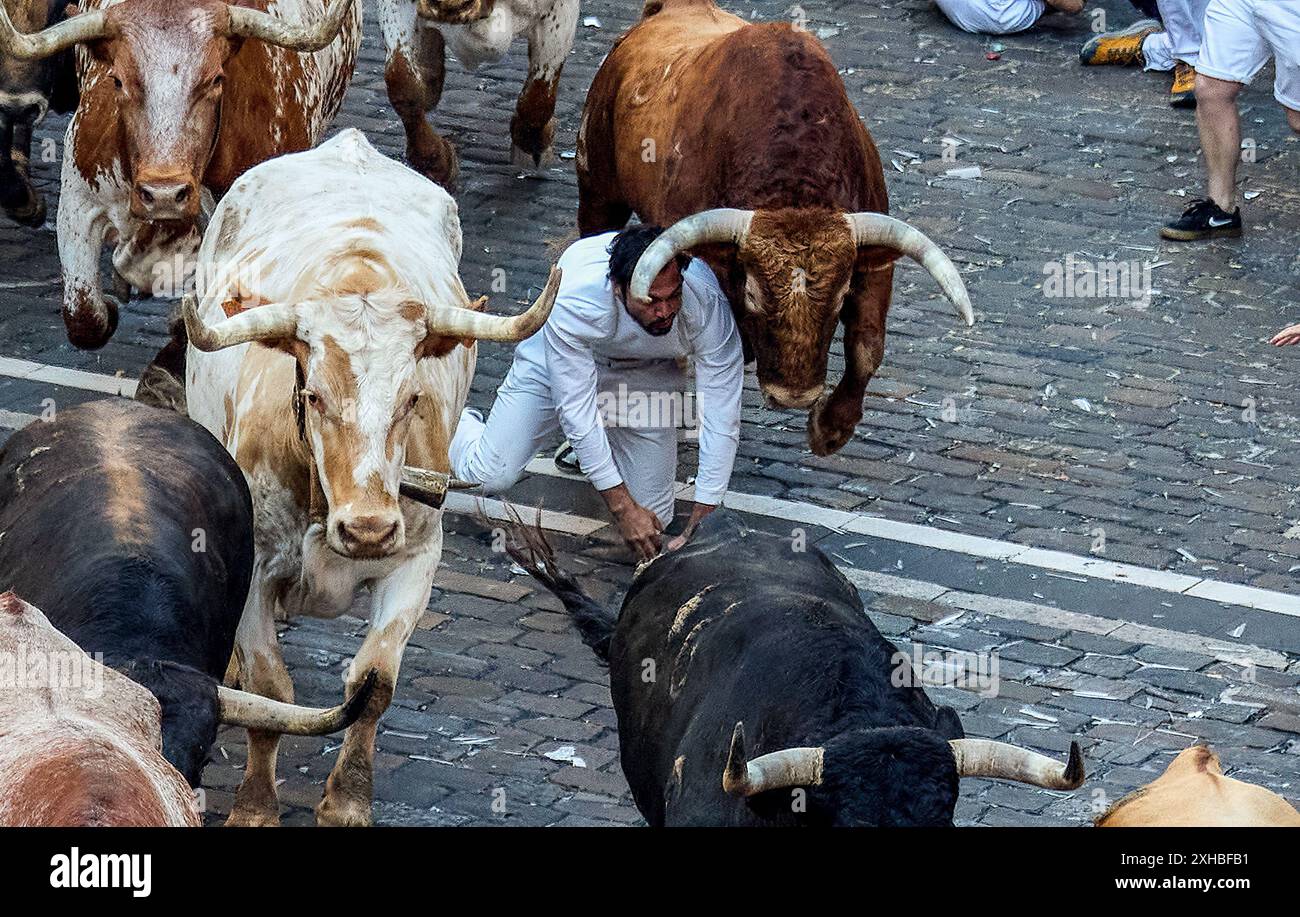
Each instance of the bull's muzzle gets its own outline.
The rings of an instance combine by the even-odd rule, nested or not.
[[[199,218],[200,196],[196,182],[192,175],[181,173],[141,173],[133,184],[130,207],[132,215],[138,219],[153,221],[170,221],[191,222]]]

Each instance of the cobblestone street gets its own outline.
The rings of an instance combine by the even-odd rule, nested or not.
[[[839,454],[821,459],[808,452],[803,414],[765,409],[749,374],[733,493],[751,525],[806,530],[862,590],[873,622],[898,645],[995,654],[1000,667],[997,693],[931,687],[931,698],[957,708],[968,735],[1001,739],[1062,757],[1073,737],[1083,746],[1089,781],[1073,794],[967,778],[956,816],[960,825],[1081,825],[1159,773],[1182,747],[1208,741],[1231,774],[1300,801],[1300,450],[1300,395],[1291,382],[1300,351],[1268,347],[1268,337],[1300,317],[1300,145],[1273,99],[1271,64],[1242,95],[1242,126],[1253,160],[1242,164],[1244,238],[1193,244],[1160,241],[1157,228],[1203,192],[1194,114],[1168,107],[1168,75],[1078,64],[1077,49],[1092,34],[1090,17],[1047,17],[1035,31],[993,39],[958,32],[925,0],[870,2],[805,2],[807,26],[826,42],[883,156],[893,214],[921,228],[955,259],[976,306],[976,326],[959,328],[933,280],[914,263],[899,262],[885,356],[856,436]],[[408,649],[393,706],[382,720],[376,756],[375,822],[390,825],[639,825],[621,770],[607,677],[553,598],[494,549],[485,524],[453,508],[433,600]],[[556,165],[535,176],[509,166],[508,120],[527,64],[522,41],[502,63],[468,74],[453,64],[434,125],[457,145],[466,289],[486,293],[498,268],[508,285],[493,307],[515,312],[539,292],[556,243],[576,236],[573,149],[585,88],[614,39],[638,16],[639,3],[584,0],[577,39],[560,84]],[[65,341],[53,221],[64,118],[46,119],[35,171],[52,218],[40,231],[0,223],[0,356],[133,380],[165,342],[170,301],[132,302],[112,343],[96,353],[77,351]],[[525,479],[510,499],[565,514],[550,537],[595,596],[616,604],[632,573],[626,552],[593,493],[577,481],[545,473]],[[296,620],[281,637],[300,703],[335,704],[366,623],[348,616],[332,622]],[[401,158],[404,136],[384,92],[382,41],[368,17],[364,51],[337,127],[360,127],[382,152]],[[285,738],[278,762],[286,824],[310,824],[339,739]],[[0,408],[18,417],[100,396],[93,385],[12,372],[0,378]],[[222,821],[243,771],[245,732],[225,729],[205,775],[210,822]],[[1078,294],[1101,263],[1126,263],[1151,285],[1100,296],[1053,295],[1053,272],[1073,273]],[[509,365],[509,348],[481,344],[471,403],[487,409]],[[729,8],[764,19],[790,18],[787,6],[767,0]],[[1139,17],[1126,1],[1095,3],[1112,27]],[[1104,576],[1081,568],[1084,559],[1147,569]],[[930,540],[881,534],[886,523],[907,523]],[[679,478],[694,471],[694,447],[684,447]],[[844,367],[837,342],[830,373]]]

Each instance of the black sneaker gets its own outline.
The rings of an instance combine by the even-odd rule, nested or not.
[[[573,474],[582,474],[581,469],[577,459],[576,452],[566,439],[557,450],[554,456],[554,463],[559,470]]]
[[[1197,240],[1218,237],[1240,237],[1242,233],[1242,222],[1239,207],[1230,214],[1223,210],[1211,200],[1197,200],[1192,202],[1179,218],[1161,227],[1160,234],[1163,238],[1174,240]]]

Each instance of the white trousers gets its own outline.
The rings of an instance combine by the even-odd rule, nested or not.
[[[1275,64],[1275,97],[1280,104],[1294,111],[1300,111],[1300,0],[1211,0],[1206,12],[1205,31],[1197,71],[1221,80],[1249,84],[1272,57]]]
[[[615,409],[605,412],[605,431],[617,469],[635,502],[654,512],[666,527],[673,520],[678,456],[678,433],[683,413],[678,409],[687,379],[675,360],[657,360],[617,366],[597,365],[598,401]],[[521,384],[512,371],[500,388],[486,423],[463,412],[449,450],[453,474],[462,480],[479,484],[484,495],[502,494],[516,483],[540,448],[562,435],[558,415],[548,386]],[[650,411],[645,404],[659,405]],[[623,411],[614,406],[631,407]]]
[[[1210,0],[1156,0],[1164,26],[1164,31],[1147,36],[1143,43],[1143,55],[1146,62],[1145,70],[1166,71],[1174,69],[1176,62],[1182,61],[1195,67],[1198,63],[1199,51],[1202,40],[1205,12]]]
[[[1048,10],[1044,0],[935,0],[936,4],[949,20],[960,29],[971,33],[1008,34],[1024,31],[1032,26]]]

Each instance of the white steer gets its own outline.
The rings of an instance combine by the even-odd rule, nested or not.
[[[348,611],[362,586],[370,590],[370,629],[346,676],[348,697],[372,668],[378,674],[371,702],[348,732],[316,813],[319,824],[365,825],[371,822],[372,768],[377,721],[391,701],[404,647],[428,601],[442,546],[441,511],[398,497],[403,464],[448,472],[448,446],[470,387],[478,340],[519,341],[538,330],[549,313],[560,279],[556,270],[532,308],[516,317],[486,315],[467,295],[457,272],[463,242],[455,203],[443,189],[380,153],[357,130],[346,130],[315,150],[284,156],[256,166],[239,179],[215,210],[199,251],[198,294],[183,301],[189,343],[186,371],[187,411],[225,444],[248,478],[254,501],[255,567],[228,678],[247,690],[288,702],[294,691],[277,644],[276,616],[336,617]],[[229,820],[231,824],[278,824],[275,771],[278,734],[249,730],[248,766]]]

